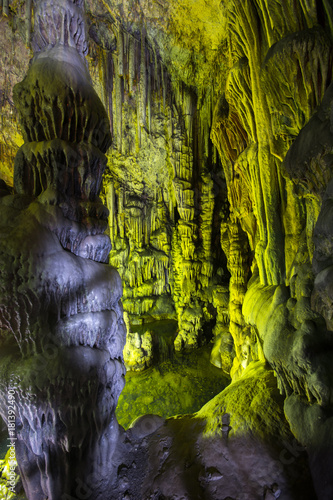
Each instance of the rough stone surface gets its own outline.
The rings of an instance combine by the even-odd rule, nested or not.
[[[98,196],[105,163],[104,154],[111,139],[103,106],[93,88],[86,68],[77,49],[83,46],[78,26],[66,23],[80,6],[74,2],[60,2],[55,22],[62,20],[68,28],[65,34],[54,30],[55,39],[34,58],[24,81],[15,87],[14,96],[19,112],[25,141],[16,158],[14,177],[15,195],[2,188],[0,202],[1,218],[0,263],[1,273],[0,304],[1,353],[0,384],[0,412],[8,426],[12,420],[7,411],[13,398],[15,409],[15,427],[10,437],[16,437],[16,457],[25,492],[29,500],[59,499],[76,493],[83,481],[95,490],[94,498],[104,499],[113,479],[115,466],[112,459],[120,432],[115,413],[118,398],[123,386],[124,369],[122,355],[126,333],[120,300],[123,291],[118,272],[106,264],[110,247],[109,238],[105,235],[107,212]],[[46,30],[37,7],[35,13],[35,38]],[[55,8],[50,1],[42,5],[47,27]]]

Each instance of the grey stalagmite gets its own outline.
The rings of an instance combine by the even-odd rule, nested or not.
[[[15,159],[15,195],[1,190],[1,231],[0,250],[1,272],[0,299],[1,354],[0,374],[1,415],[7,422],[8,390],[15,390],[16,418],[16,456],[25,491],[29,500],[80,498],[93,488],[95,499],[105,499],[112,478],[113,460],[119,429],[114,413],[123,384],[124,368],[122,356],[126,330],[124,325],[121,302],[122,288],[118,273],[106,264],[111,246],[109,238],[105,233],[108,213],[99,198],[102,176],[106,163],[105,153],[111,142],[108,118],[101,102],[93,88],[84,56],[87,51],[83,6],[83,1],[59,0],[34,1],[34,32],[32,43],[34,54],[26,77],[14,90],[15,103],[19,113],[24,142]]]

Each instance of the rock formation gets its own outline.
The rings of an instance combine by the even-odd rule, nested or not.
[[[24,80],[15,87],[14,99],[19,112],[24,141],[16,156],[14,178],[15,195],[1,190],[1,413],[4,420],[8,419],[8,390],[14,390],[16,410],[16,455],[26,495],[31,500],[51,499],[58,500],[79,491],[83,482],[94,486],[95,498],[104,498],[112,476],[114,448],[118,438],[118,426],[114,413],[123,384],[124,372],[122,354],[125,338],[125,329],[120,301],[122,287],[118,273],[106,264],[110,248],[109,238],[104,233],[107,226],[107,212],[99,198],[102,176],[106,163],[105,153],[111,142],[108,121],[103,107],[93,88],[83,56],[86,48],[82,3],[64,0],[60,2],[36,2],[34,35],[35,55]]]
[[[33,460],[42,472],[47,465],[37,444],[46,439],[50,456],[64,456],[72,446],[74,456],[97,464],[91,442],[99,443],[103,458],[110,452],[109,466],[99,469],[101,489],[112,483],[109,499],[220,498],[332,498],[333,490],[330,469],[333,445],[332,416],[332,241],[331,214],[332,196],[333,9],[330,0],[286,1],[193,0],[150,2],[87,2],[87,32],[85,36],[80,3],[53,2],[50,13],[43,2],[35,4],[35,23],[31,22],[31,2],[26,2],[23,15],[16,2],[2,1],[1,29],[27,53],[22,41],[31,40],[35,56],[24,81],[13,91],[21,119],[24,146],[17,128],[10,87],[19,80],[13,68],[23,76],[27,65],[16,52],[1,54],[4,79],[1,92],[4,125],[1,132],[1,176],[9,185],[14,177],[15,193],[1,186],[1,253],[3,360],[1,364],[3,414],[9,385],[16,383],[19,408],[28,424],[18,428],[20,469],[29,496]],[[124,332],[120,302],[121,288],[118,274],[105,264],[108,260],[120,273],[129,334],[125,354],[127,369],[141,370],[153,363],[153,346],[156,341],[148,323],[157,320],[177,320],[178,326],[174,350],[186,352],[212,340],[211,362],[231,377],[232,384],[194,415],[164,421],[154,415],[141,418],[125,433],[117,428],[113,412],[122,383]],[[51,432],[54,407],[48,406],[54,394],[63,395],[65,405],[80,408],[80,425],[72,427],[75,415],[59,416],[57,440]],[[82,393],[61,385],[68,379],[85,379],[96,408],[93,420]],[[69,491],[75,496],[77,484],[66,486],[66,473],[59,472],[53,488],[47,481],[38,487],[46,492]],[[49,331],[56,351],[48,372],[32,368],[48,350]],[[107,453],[100,442],[107,431],[113,445]],[[108,215],[98,198],[104,169],[102,197],[110,211]],[[87,349],[86,365],[75,361],[74,347],[80,360]],[[84,60],[88,45],[91,82]],[[81,464],[76,475],[81,481],[87,469]],[[87,371],[96,370],[90,385]],[[14,176],[10,163],[16,152]],[[31,421],[35,413],[40,417],[38,425]],[[40,439],[28,430],[38,428]],[[29,383],[29,372],[39,374]],[[109,124],[114,141],[110,148]],[[55,384],[54,373],[63,374]],[[104,232],[107,225],[112,245]]]

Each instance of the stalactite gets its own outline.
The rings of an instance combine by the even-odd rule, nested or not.
[[[120,28],[118,36],[118,75],[120,76],[124,76],[124,35],[122,30]]]
[[[145,29],[146,28],[142,27],[141,34],[141,43],[140,66],[140,70],[139,93],[139,124],[141,128],[146,128],[146,108],[147,92],[146,55],[146,34]]]
[[[124,232],[125,227],[124,220],[124,192],[122,187],[121,186],[119,190],[118,203],[118,225],[120,233],[120,237],[123,239],[125,235]]]
[[[129,93],[132,94],[133,90],[133,86],[135,78],[135,47],[136,41],[134,37],[128,36],[128,65],[129,71],[128,69],[129,87]]]
[[[25,28],[26,46],[30,46],[31,31],[31,27],[32,7],[32,0],[26,0],[25,13]],[[8,0],[4,0],[4,6],[6,1],[8,2]]]
[[[323,3],[326,14],[327,17],[330,30],[331,36],[333,36],[333,8],[331,3],[330,0],[323,0]]]
[[[199,102],[190,90],[183,84],[171,84],[171,79],[154,46],[148,42],[144,27],[139,37],[123,30],[118,37],[118,58],[114,53],[112,63],[115,69],[111,110],[113,124],[117,123],[114,140],[114,149],[110,156],[110,170],[116,167],[122,179],[122,168],[126,172],[120,184],[114,184],[114,195],[108,194],[108,198],[114,196],[117,204],[114,217],[110,212],[110,224],[115,221],[115,228],[110,230],[113,243],[110,259],[111,264],[117,266],[124,282],[125,309],[130,315],[131,321],[137,321],[136,315],[149,314],[148,305],[153,304],[157,297],[167,295],[167,300],[175,302],[179,321],[182,325],[182,345],[196,345],[200,325],[191,314],[195,301],[210,300],[195,297],[209,286],[212,277],[210,233],[206,229],[202,247],[197,254],[198,225],[206,222],[196,220],[196,208],[200,196],[192,184],[200,175],[201,166],[192,160],[198,151],[205,161],[211,161],[212,147],[209,143],[209,128],[212,118],[212,107],[213,99],[211,95]],[[137,168],[141,172],[140,157],[145,161],[149,157],[148,170],[143,169],[144,181],[138,178],[137,186],[128,186],[127,169]],[[172,245],[172,234],[176,231],[178,235],[177,255],[171,259]],[[206,200],[207,212],[204,217],[207,222],[211,215],[214,204],[207,194]],[[120,72],[123,80],[122,109],[120,105],[119,86]],[[122,120],[123,148],[119,150],[120,136],[120,115]],[[154,179],[163,178],[163,193]],[[162,149],[165,153],[165,164],[159,162]],[[189,314],[192,319],[183,323],[183,314]],[[156,173],[150,167],[156,157]],[[154,301],[145,301],[148,296],[154,297]],[[139,200],[147,195],[143,206]],[[172,219],[177,222],[176,230],[173,226]],[[109,178],[113,185],[114,173]],[[123,55],[122,62],[119,60],[121,51]],[[193,175],[194,168],[199,170]],[[145,187],[142,193],[140,185]]]
[[[111,245],[114,246],[116,236],[117,232],[116,215],[116,207],[115,192],[114,183],[111,182],[108,186],[107,195],[107,204],[109,211],[109,221],[110,235]]]
[[[151,132],[152,118],[152,87],[152,79],[153,75],[151,73],[151,62],[150,58],[151,58],[150,50],[148,48],[147,53],[147,60],[146,64],[148,69],[147,76],[148,80],[147,93],[146,100],[147,98],[147,105],[148,121],[147,125],[149,134]]]
[[[162,95],[163,109],[164,114],[166,110],[166,95],[167,91],[166,86],[166,71],[162,63],[161,65],[161,80],[162,86],[161,84],[162,90]]]
[[[114,128],[113,105],[113,97],[114,67],[112,53],[108,53],[106,60],[106,85],[108,100],[108,104],[107,108],[110,121],[110,127],[112,138],[114,134]]]
[[[116,109],[115,122],[117,126],[116,133],[116,140],[117,148],[120,154],[122,153],[122,139],[123,117],[123,77],[119,75],[117,70],[115,77],[115,107]],[[118,63],[116,67],[118,68]]]
[[[101,96],[102,102],[103,102],[106,107],[107,105],[108,98],[107,93],[108,88],[107,82],[108,84],[107,65],[107,57],[103,48],[98,47],[98,70],[100,80],[102,83],[101,87],[102,89]]]
[[[9,13],[9,0],[2,0],[2,11],[3,15],[8,17]]]
[[[141,142],[141,118],[142,96],[140,83],[142,76],[140,71],[136,67],[136,77],[139,81],[136,82],[136,88],[139,91],[137,95],[136,104],[136,137],[137,149],[141,148],[142,143]],[[139,48],[137,48],[136,52],[140,54],[140,64],[141,62],[141,56],[142,50],[139,51]],[[136,65],[137,63],[137,59],[135,58],[134,60]]]

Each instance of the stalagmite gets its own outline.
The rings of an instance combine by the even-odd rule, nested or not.
[[[2,345],[6,345],[1,364],[1,415],[7,422],[8,392],[13,383],[15,387],[16,419],[16,455],[26,495],[29,500],[55,499],[76,494],[78,480],[89,489],[94,488],[94,499],[105,499],[112,481],[113,459],[119,432],[114,412],[117,400],[123,385],[122,349],[125,341],[125,331],[120,307],[121,285],[118,273],[105,265],[110,249],[109,238],[104,235],[107,213],[100,200],[101,178],[106,162],[105,153],[111,142],[107,116],[99,99],[93,88],[83,55],[86,51],[82,2],[61,0],[57,3],[41,0],[34,3],[35,21],[34,41],[35,55],[25,79],[14,88],[14,98],[18,108],[25,142],[16,156],[14,179],[16,194],[1,197],[1,231],[7,236],[1,239],[1,275],[0,318]],[[28,1],[26,12],[29,26],[30,5]],[[22,277],[18,280],[11,280],[11,273]],[[21,256],[17,261],[11,259],[14,255]],[[88,394],[80,389],[89,386]],[[53,30],[55,19],[59,30]],[[2,320],[11,317],[8,325]]]

